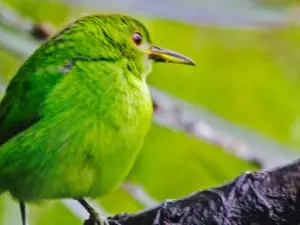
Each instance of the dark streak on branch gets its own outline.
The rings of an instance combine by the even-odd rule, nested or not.
[[[268,171],[244,173],[231,182],[219,187],[209,189],[197,192],[181,199],[163,202],[161,205],[135,214],[121,214],[109,218],[109,224],[132,225],[203,225],[246,225],[250,224],[254,225],[296,225],[300,224],[300,198],[299,194],[300,186],[300,160],[289,165]]]

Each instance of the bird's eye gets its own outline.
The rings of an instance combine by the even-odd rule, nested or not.
[[[139,33],[133,33],[132,35],[132,39],[137,46],[139,46],[142,42],[142,35]]]

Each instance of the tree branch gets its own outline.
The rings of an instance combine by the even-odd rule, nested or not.
[[[282,167],[267,171],[255,172],[248,172],[244,173],[231,182],[219,187],[212,188],[194,193],[181,199],[175,200],[168,200],[153,208],[134,214],[122,214],[108,218],[110,224],[129,225],[197,225],[220,224],[225,225],[246,225],[250,224],[273,225],[288,225],[300,224],[300,198],[299,194],[300,188],[300,159],[293,163]]]

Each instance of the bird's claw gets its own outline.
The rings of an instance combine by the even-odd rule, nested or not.
[[[109,225],[108,221],[106,219],[98,217],[100,216],[98,215],[92,215],[88,218],[90,219],[85,220],[84,225]]]

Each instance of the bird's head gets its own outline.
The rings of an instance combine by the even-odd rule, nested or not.
[[[132,73],[141,78],[147,75],[151,70],[152,62],[159,62],[178,63],[191,65],[195,65],[192,60],[176,52],[154,45],[152,42],[148,31],[144,25],[131,17],[127,16],[112,14],[105,14],[103,15],[95,15],[83,17],[71,24],[57,35],[54,40],[65,43],[64,47],[70,47],[76,50],[71,54],[75,54],[75,56],[97,60],[98,59],[113,62],[127,60],[128,63],[127,68],[133,72]]]

